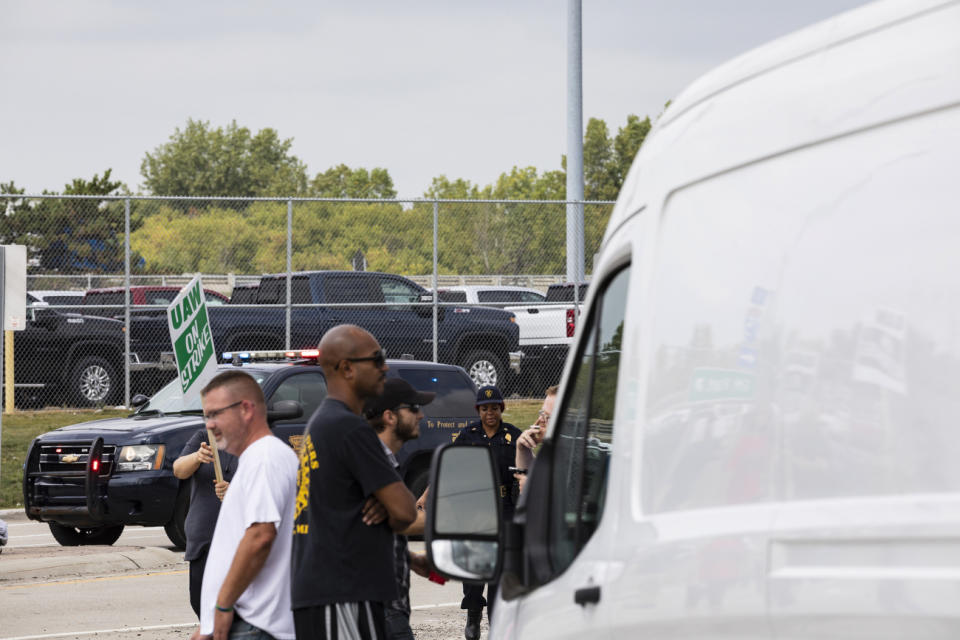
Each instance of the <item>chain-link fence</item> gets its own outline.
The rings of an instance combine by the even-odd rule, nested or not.
[[[391,356],[430,360],[462,365],[477,384],[498,384],[508,393],[536,397],[559,379],[586,288],[565,278],[567,205],[582,208],[585,273],[590,273],[613,203],[541,201],[262,199],[0,195],[0,240],[5,244],[24,244],[28,252],[28,323],[14,339],[15,387],[18,406],[129,404],[134,394],[150,394],[175,375],[165,312],[170,301],[193,276],[201,273],[217,352],[313,348],[327,329],[339,323],[359,324],[372,332]]]

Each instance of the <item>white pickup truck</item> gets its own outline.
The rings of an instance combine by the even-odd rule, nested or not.
[[[549,386],[559,381],[566,355],[574,335],[579,304],[574,302],[574,284],[550,285],[547,295],[535,289],[515,286],[469,285],[444,287],[439,290],[439,302],[491,306],[504,309],[515,314],[520,333],[519,338],[520,348],[524,355],[521,367],[521,382],[518,390],[539,396]],[[585,297],[587,285],[582,283],[579,288],[579,301]]]

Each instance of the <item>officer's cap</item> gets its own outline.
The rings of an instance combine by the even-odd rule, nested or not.
[[[476,406],[488,404],[504,404],[503,397],[499,389],[495,386],[490,385],[481,387],[478,391],[476,401]]]

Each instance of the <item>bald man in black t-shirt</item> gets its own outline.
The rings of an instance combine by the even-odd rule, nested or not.
[[[373,428],[360,415],[365,401],[382,393],[387,367],[384,355],[375,338],[367,331],[353,325],[341,325],[328,331],[320,342],[320,361],[327,379],[328,395],[307,424],[301,452],[292,555],[292,602],[297,640],[338,638],[342,640],[385,637],[383,604],[398,597],[393,565],[393,532],[405,529],[417,518],[414,498],[388,460]]]

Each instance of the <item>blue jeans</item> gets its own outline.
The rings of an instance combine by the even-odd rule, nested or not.
[[[235,616],[228,635],[229,640],[275,640],[274,637],[266,632]]]

